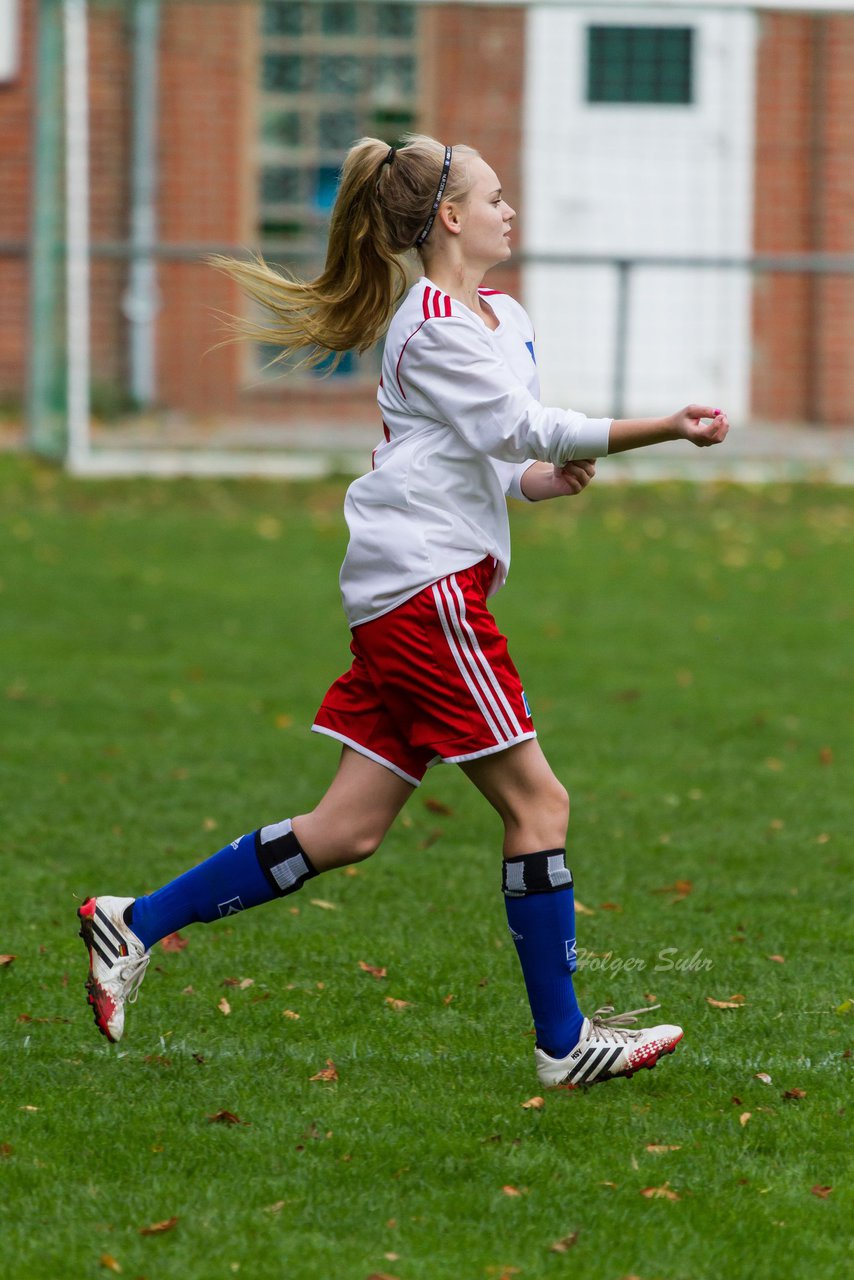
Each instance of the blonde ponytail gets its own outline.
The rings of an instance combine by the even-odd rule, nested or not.
[[[271,314],[268,322],[235,318],[230,322],[236,336],[282,348],[274,363],[309,348],[300,364],[315,365],[333,355],[332,367],[346,350],[366,351],[383,335],[408,283],[406,257],[426,227],[443,173],[445,146],[425,135],[410,135],[399,150],[376,138],[361,138],[346,155],[331,219],[326,261],[323,272],[313,281],[302,281],[266,263],[259,255],[246,262],[216,254],[208,262],[236,281],[244,291]],[[472,148],[455,146],[443,200],[463,200],[470,187],[467,160],[478,154]],[[429,253],[429,235],[425,246],[417,249],[422,261]]]

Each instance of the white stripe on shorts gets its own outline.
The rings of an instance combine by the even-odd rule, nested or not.
[[[467,631],[474,635],[465,619],[465,602],[462,606],[463,618],[460,617],[460,605],[457,598],[461,598],[461,591],[457,587],[457,596],[452,594],[451,588],[458,585],[454,576],[442,580],[442,591],[457,644],[469,670],[484,697],[488,702],[490,711],[497,720],[504,740],[512,736],[512,728],[503,712],[502,706],[484,677],[474,653]]]
[[[507,736],[500,730],[471,675],[457,644],[447,616],[438,583],[433,585],[432,591],[438,614],[449,648],[461,674],[490,729],[497,743],[503,745]]]
[[[456,575],[451,575],[450,582],[459,602],[459,615],[461,624],[468,636],[476,657],[493,687],[499,701],[503,707],[511,726],[511,731],[518,735],[524,732],[503,689],[500,684],[481,649],[477,636],[467,619],[463,594],[457,583]]]
[[[448,579],[434,585],[433,591],[445,635],[457,665],[498,743],[504,744],[517,739],[524,732],[517,719],[502,688],[482,651],[474,631],[465,615],[465,602],[454,574]]]

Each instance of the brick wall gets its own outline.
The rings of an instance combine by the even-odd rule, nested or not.
[[[187,2],[161,6],[158,228],[160,239],[173,243],[247,244],[254,239],[255,163],[258,10],[254,4]],[[757,251],[854,252],[854,17],[766,13],[761,19],[756,132],[755,244]],[[422,128],[445,140],[472,143],[498,172],[525,234],[521,203],[521,117],[523,96],[525,9],[516,6],[432,7],[424,10]],[[162,302],[157,324],[158,398],[168,408],[206,413],[301,414],[319,405],[330,422],[372,412],[372,392],[353,394],[340,380],[303,389],[283,381],[271,387],[246,388],[247,349],[236,345],[207,354],[223,334],[214,313],[242,310],[235,287],[202,264],[161,259],[157,278]],[[757,277],[754,308],[753,408],[756,416],[773,420],[851,422],[854,364],[849,353],[854,310],[854,280],[776,274]],[[128,237],[129,45],[125,7],[90,6],[92,229],[95,240],[123,241]],[[25,244],[29,234],[36,3],[22,4],[21,74],[0,89],[0,240]],[[118,391],[127,381],[127,326],[122,309],[128,262],[101,255],[93,263],[93,381]],[[0,253],[0,398],[22,394],[26,383],[27,261]],[[518,292],[518,272],[512,267],[493,273],[492,285]]]
[[[852,252],[854,245],[854,72],[854,18],[768,14],[761,18],[756,133],[755,252]],[[851,423],[854,365],[850,355],[850,335],[854,312],[854,278],[778,274],[757,276],[754,296],[752,405],[755,416],[765,420]]]
[[[477,149],[500,178],[506,198],[516,211],[519,235],[514,237],[514,248],[518,253],[524,233],[524,211],[522,207],[522,114],[525,62],[525,8],[502,6],[441,6],[424,13],[425,38],[423,46],[425,91],[423,129],[447,143],[465,143]],[[518,296],[520,289],[519,270],[511,265],[494,272],[488,283]]]
[[[32,73],[35,31],[33,6],[25,4],[20,9],[22,21],[19,75],[13,82],[0,85],[0,239],[23,247],[29,236],[29,188],[30,176]],[[19,254],[0,252],[0,400],[22,397],[26,379],[27,320],[28,305],[27,259]]]

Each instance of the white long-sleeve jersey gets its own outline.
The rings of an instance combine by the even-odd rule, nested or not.
[[[378,396],[385,438],[373,454],[373,469],[350,485],[343,508],[351,536],[340,577],[344,609],[352,627],[388,612],[436,580],[492,556],[497,564],[490,595],[504,583],[510,564],[510,540],[506,496],[521,497],[520,477],[535,459],[560,465],[571,459],[606,456],[611,419],[592,419],[571,410],[544,407],[540,402],[533,327],[525,310],[508,295],[482,289],[499,323],[494,332],[473,312],[422,277],[411,289],[393,319],[386,338]]]

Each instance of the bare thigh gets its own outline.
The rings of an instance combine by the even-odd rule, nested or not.
[[[293,829],[314,866],[321,871],[362,860],[374,852],[415,788],[389,769],[345,745],[334,777],[328,789],[313,810],[293,819]]]
[[[566,790],[554,774],[537,740],[531,739],[504,750],[460,765],[463,771],[499,814],[504,824],[504,857],[511,857],[545,850],[565,847],[569,810],[569,800]]]

